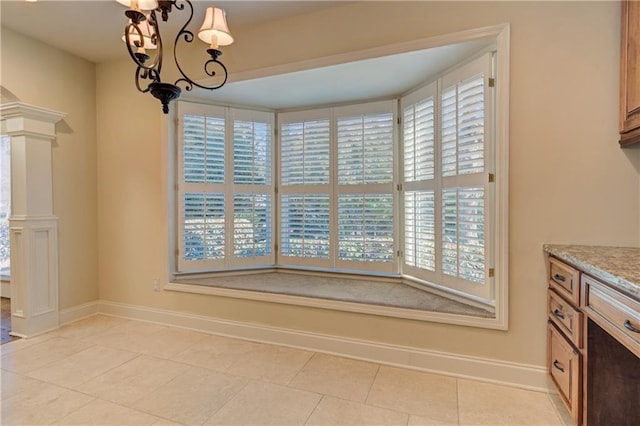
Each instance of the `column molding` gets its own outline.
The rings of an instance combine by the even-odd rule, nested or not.
[[[52,141],[56,138],[55,124],[65,117],[64,113],[18,102],[0,105],[0,125],[1,133],[11,138],[11,192],[12,202],[10,219],[11,269],[11,278],[10,282],[12,327],[11,334],[23,337],[35,335],[57,327],[59,323],[58,288],[58,219],[53,213],[52,162]]]

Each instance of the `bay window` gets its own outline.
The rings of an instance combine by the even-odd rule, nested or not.
[[[179,123],[178,178],[178,272],[228,270],[248,267],[297,268],[364,274],[385,274],[412,280],[413,285],[427,285],[491,305],[494,299],[493,273],[496,239],[493,230],[496,201],[492,183],[495,176],[494,157],[492,73],[493,57],[489,52],[398,99],[278,114],[180,102],[178,108]]]

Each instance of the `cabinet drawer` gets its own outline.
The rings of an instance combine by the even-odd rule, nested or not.
[[[580,381],[581,356],[571,345],[556,328],[550,321],[548,324],[548,366],[551,377],[557,388],[562,399],[567,406],[576,424],[580,424],[580,418],[582,413],[581,406],[581,395],[582,385]]]
[[[584,288],[584,304],[588,316],[619,340],[633,352],[640,357],[640,303],[619,293],[612,290],[596,280],[584,274],[581,282]]]
[[[548,311],[549,319],[564,333],[566,337],[574,343],[578,348],[582,348],[583,342],[582,336],[583,332],[583,314],[573,307],[554,291],[550,289],[548,292]]]
[[[549,285],[559,293],[565,296],[569,300],[573,302],[575,306],[580,305],[580,290],[579,271],[568,265],[552,257],[549,257],[549,275],[548,279]]]

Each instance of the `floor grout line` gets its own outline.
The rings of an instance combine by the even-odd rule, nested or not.
[[[373,379],[369,387],[366,395],[364,401],[364,403],[368,405],[367,403],[372,389],[377,379],[381,366],[380,364],[377,364],[377,368]]]

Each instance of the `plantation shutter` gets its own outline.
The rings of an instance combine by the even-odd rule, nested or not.
[[[272,253],[271,234],[271,198],[270,194],[243,193],[245,194],[234,194],[234,256],[238,258],[253,258],[267,256]]]
[[[485,79],[489,78],[483,72],[479,73],[456,83],[444,89],[442,96],[442,176],[453,176],[467,174],[480,173],[484,172],[485,141],[484,137],[485,85]]]
[[[179,153],[179,222],[179,238],[178,269],[182,271],[203,269],[220,267],[224,265],[227,240],[225,230],[226,225],[225,204],[225,164],[226,156],[225,149],[226,129],[224,108],[210,108],[192,104],[178,103],[180,148]]]
[[[273,204],[274,193],[272,160],[273,156],[273,114],[261,112],[226,108],[179,101],[177,110],[178,120],[178,229],[178,272],[217,270],[248,266],[274,265],[275,261],[273,246]]]
[[[331,160],[330,156],[331,146],[331,135],[329,110],[318,110],[299,113],[280,114],[280,253],[280,263],[284,264],[327,267],[331,266],[330,257],[330,227],[331,191],[330,182]]]
[[[441,127],[441,191],[442,209],[441,227],[441,247],[442,283],[447,286],[487,300],[492,298],[488,273],[491,257],[491,247],[486,237],[489,233],[490,219],[487,200],[490,195],[488,173],[492,170],[487,142],[491,135],[491,128],[488,124],[491,111],[491,96],[489,90],[491,64],[490,53],[479,58],[443,77],[440,103],[442,112]]]
[[[390,184],[393,179],[393,112],[337,118],[338,168],[338,185],[364,184]]]
[[[404,178],[405,182],[411,182],[426,181],[434,179],[435,173],[435,153],[434,149],[435,131],[435,113],[434,96],[431,92],[427,98],[416,103],[405,107],[403,111],[403,128],[404,142],[403,146],[404,160]]]
[[[233,170],[234,178],[234,184],[261,185],[270,185],[272,177],[271,170],[272,143],[271,139],[272,131],[272,124],[265,122],[253,121],[234,119],[233,123],[234,147],[234,154],[233,158],[234,164]]]
[[[405,245],[404,260],[406,266],[418,268],[427,271],[436,272],[435,203],[434,191],[406,191],[404,198],[404,215],[405,219],[404,228]]]
[[[403,157],[402,166],[404,197],[403,207],[404,215],[404,240],[403,273],[417,277],[435,280],[437,251],[436,246],[436,199],[435,194],[436,178],[436,94],[437,84],[433,83],[403,98],[401,102],[402,118],[402,133],[403,137],[402,150]]]
[[[337,148],[337,199],[338,245],[337,266],[346,269],[362,269],[389,272],[395,271],[394,254],[394,198],[393,194],[395,105],[391,101],[358,105],[357,111],[354,107],[335,108]]]
[[[272,159],[273,155],[273,114],[246,110],[232,109],[230,113],[233,126],[233,188],[229,198],[233,204],[229,209],[233,211],[232,256],[228,266],[235,267],[244,266],[271,265],[275,263],[273,248],[273,228],[272,224],[274,191]]]
[[[445,75],[436,82],[401,99],[403,118],[403,172],[404,248],[403,273],[421,278],[435,286],[442,286],[484,300],[493,300],[492,289],[488,284],[492,253],[491,241],[487,239],[491,224],[489,173],[493,168],[492,153],[490,149],[492,100],[489,84],[491,73],[491,54],[486,54]]]
[[[330,238],[329,231],[330,203],[329,194],[286,194],[282,196],[281,206],[282,234],[281,252],[283,256],[322,259],[329,259]]]

